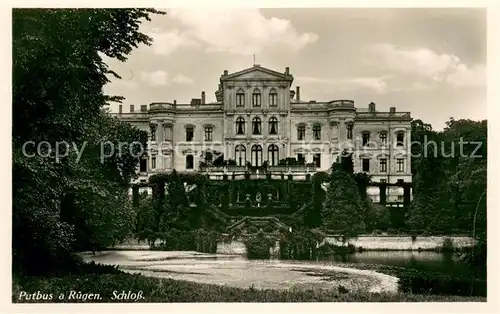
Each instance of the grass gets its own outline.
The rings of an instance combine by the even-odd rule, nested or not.
[[[175,280],[148,277],[137,274],[118,273],[114,274],[98,274],[68,275],[56,277],[26,277],[14,276],[13,284],[12,301],[16,303],[42,302],[47,303],[104,302],[487,302],[485,297],[470,297],[427,295],[420,295],[405,293],[392,294],[388,293],[347,292],[343,289],[334,289],[324,290],[318,289],[296,290],[258,290],[253,288],[245,289]],[[137,300],[113,300],[113,292],[123,292],[121,291],[136,293],[142,291],[143,299]],[[70,291],[85,293],[99,293],[98,300],[68,300],[67,296]],[[52,296],[51,300],[28,301],[18,299],[22,292],[26,294],[31,294],[39,292],[39,295]],[[66,297],[61,300],[58,298],[61,293]]]

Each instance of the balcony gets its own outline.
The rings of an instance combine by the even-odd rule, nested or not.
[[[287,179],[289,175],[292,175],[292,179],[305,180],[308,174],[312,175],[317,172],[316,166],[308,165],[288,165],[266,166],[257,167],[247,166],[236,166],[200,166],[199,172],[208,175],[209,179],[222,180],[226,174],[228,179],[243,179],[247,178],[252,179],[264,179],[268,177],[272,179]]]

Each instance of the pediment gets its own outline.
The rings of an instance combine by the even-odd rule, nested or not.
[[[241,80],[246,81],[244,80],[252,81],[259,80],[257,81],[264,80],[262,81],[270,80],[268,81],[284,80],[291,81],[293,76],[288,75],[265,68],[259,66],[255,66],[223,77],[222,76],[221,81],[236,80]]]

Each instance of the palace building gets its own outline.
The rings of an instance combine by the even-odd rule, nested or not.
[[[205,92],[201,92],[201,98],[192,99],[190,103],[164,102],[141,105],[139,109],[130,104],[130,112],[125,113],[121,105],[117,115],[123,120],[149,133],[148,157],[141,160],[139,181],[144,182],[153,173],[173,171],[204,171],[215,177],[222,173],[234,173],[248,170],[248,162],[254,170],[265,163],[274,174],[293,172],[299,178],[301,174],[328,170],[339,154],[346,150],[352,152],[355,172],[368,172],[372,177],[372,181],[390,183],[411,182],[410,136],[411,128],[410,112],[398,112],[394,106],[387,112],[378,111],[374,102],[357,108],[352,100],[313,101],[301,99],[299,86],[291,87],[294,79],[288,66],[282,73],[258,65],[254,66],[234,73],[223,72],[215,94],[216,102],[206,103]],[[293,157],[303,166],[290,167],[281,160]],[[230,162],[228,167],[212,166],[218,157]]]

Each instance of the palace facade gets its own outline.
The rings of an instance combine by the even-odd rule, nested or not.
[[[141,105],[139,109],[130,104],[130,112],[124,113],[121,104],[118,115],[122,119],[149,133],[148,157],[141,161],[139,181],[145,182],[151,174],[175,170],[179,171],[232,172],[241,170],[249,163],[253,166],[260,166],[265,163],[278,172],[291,172],[290,168],[278,165],[281,159],[292,157],[306,165],[303,172],[327,171],[339,154],[346,150],[352,152],[356,172],[366,172],[372,175],[372,181],[392,183],[411,182],[410,136],[411,128],[410,112],[398,112],[394,106],[387,112],[378,111],[374,102],[357,108],[352,100],[310,101],[301,98],[299,85],[292,89],[293,77],[288,66],[282,73],[258,65],[254,66],[234,73],[223,72],[215,94],[216,102],[206,103],[205,92],[201,92],[201,98],[192,99],[190,103],[164,102]],[[209,167],[222,154],[224,160],[231,160],[232,168]]]

